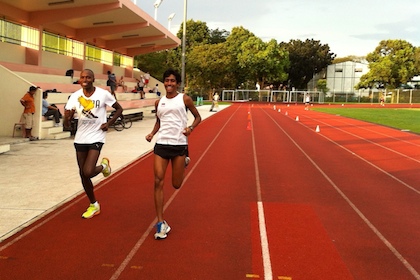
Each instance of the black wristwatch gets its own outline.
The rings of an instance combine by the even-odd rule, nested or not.
[[[192,132],[194,128],[193,126],[189,126],[189,128]]]

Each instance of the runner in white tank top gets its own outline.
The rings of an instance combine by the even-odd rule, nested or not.
[[[170,160],[172,165],[172,186],[177,189],[180,188],[184,179],[184,173],[187,161],[189,162],[188,151],[188,138],[192,131],[201,121],[201,117],[190,97],[184,94],[178,93],[178,87],[181,82],[181,77],[179,73],[169,68],[163,75],[164,84],[167,94],[155,102],[156,116],[156,122],[151,133],[146,136],[146,140],[150,142],[155,134],[159,132],[154,150],[154,173],[155,177],[154,192],[154,198],[157,218],[158,222],[156,226],[157,230],[155,234],[155,239],[165,239],[171,228],[163,218],[163,208],[164,202],[163,187],[165,174]],[[190,110],[195,119],[189,127],[187,124],[187,109]]]

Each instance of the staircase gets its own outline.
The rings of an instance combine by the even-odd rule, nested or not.
[[[60,139],[69,138],[70,136],[70,132],[68,131],[63,131],[63,127],[61,122],[60,125],[62,126],[55,127],[54,124],[55,124],[54,120],[44,120],[46,121],[42,121],[42,126],[40,139]]]

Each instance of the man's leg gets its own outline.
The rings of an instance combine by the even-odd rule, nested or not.
[[[79,171],[82,182],[83,187],[87,196],[88,196],[90,203],[95,203],[96,199],[94,194],[93,185],[91,178],[99,174],[103,169],[102,165],[96,166],[100,153],[100,151],[91,149],[86,152],[77,152],[77,160],[79,168]]]
[[[172,159],[172,184],[175,189],[179,189],[180,188],[182,184],[184,179],[185,165],[185,160],[186,156],[184,155],[182,156],[178,156]]]
[[[154,193],[156,213],[158,222],[156,225],[157,232],[154,235],[155,239],[166,239],[167,235],[171,228],[168,224],[163,218],[164,199],[163,190],[164,178],[169,161],[170,160],[164,159],[157,155],[155,155],[154,169],[155,173],[155,186]]]
[[[158,221],[159,222],[163,222],[163,216],[164,196],[163,191],[164,179],[169,160],[163,158],[155,154],[154,159],[154,174],[155,178],[154,187],[154,198],[155,204],[156,214]]]

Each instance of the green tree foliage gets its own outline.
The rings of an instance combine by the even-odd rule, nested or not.
[[[351,56],[341,57],[337,58],[337,56],[332,62],[332,64],[336,64],[349,61],[353,62],[357,62],[360,63],[366,60],[367,59],[363,56],[357,56],[349,55]]]
[[[239,66],[247,71],[247,79],[249,80],[261,82],[261,85],[264,86],[266,82],[281,82],[287,80],[287,75],[286,70],[289,65],[288,55],[286,51],[280,47],[274,39],[267,43],[264,42],[260,39],[254,36],[249,38],[241,44],[241,50],[238,54],[237,58]]]
[[[319,79],[317,82],[317,90],[318,90],[324,93],[328,92],[329,90],[327,86],[327,82],[326,79]]]
[[[168,68],[175,68],[179,67],[179,63],[177,59],[173,50],[166,50],[142,55],[139,55],[134,58],[134,62],[137,67],[143,71],[147,72],[154,77],[161,79],[163,76],[164,71]]]
[[[286,51],[278,45],[276,41],[271,39],[267,44],[248,30],[242,27],[235,27],[226,40],[226,47],[230,57],[229,72],[235,74],[233,80],[236,87],[243,84],[249,84],[253,87],[258,80],[264,86],[265,82],[274,83],[279,83],[287,79],[287,74],[286,70],[289,65],[288,55]]]
[[[413,77],[419,73],[418,50],[405,40],[384,40],[379,43],[374,52],[368,54],[366,58],[369,63],[370,72],[362,76],[358,85],[356,85],[356,89],[363,88],[371,88],[375,87],[382,88],[396,88],[408,82]]]
[[[416,47],[415,50],[415,63],[416,75],[420,75],[420,47]]]
[[[212,88],[230,88],[233,86],[232,81],[234,77],[232,72],[228,71],[230,61],[226,46],[223,42],[218,44],[207,44],[194,47],[189,53],[187,69],[189,74],[189,81],[188,88],[200,88],[204,89],[210,93]]]
[[[186,30],[186,50],[190,49],[195,46],[197,45],[204,44],[209,44],[210,42],[211,37],[211,33],[205,22],[199,21],[189,20],[187,21]],[[183,33],[183,25],[182,23],[179,32],[178,30],[177,37],[182,39]]]
[[[224,30],[210,30],[204,22],[189,20],[186,26],[186,87],[192,89],[200,88],[200,91],[212,92],[212,88],[237,88],[242,85],[248,88],[253,88],[257,80],[262,87],[269,84],[277,85],[281,83],[286,83],[288,79],[300,82],[306,86],[305,79],[311,79],[314,70],[321,69],[330,63],[333,58],[327,45],[321,45],[319,41],[307,40],[306,42],[294,41],[288,44],[278,44],[274,39],[268,42],[263,41],[248,30],[242,27],[234,27],[230,33]],[[141,70],[148,71],[151,75],[159,78],[167,68],[181,69],[182,46],[175,49],[148,54],[135,57],[135,63]],[[289,69],[302,69],[301,73],[297,70],[293,79],[288,74]],[[295,62],[289,60],[290,49],[294,52]],[[177,35],[182,39],[182,25]]]
[[[225,42],[227,37],[230,35],[230,32],[227,31],[223,29],[224,30],[219,30],[218,28],[214,30],[210,30],[210,36],[209,43],[212,44],[216,44]]]
[[[296,40],[292,40],[287,43],[281,43],[280,45],[285,47],[289,54],[290,65],[289,74],[289,85],[299,89],[307,89],[307,84],[312,78],[314,74],[331,64],[336,55],[330,51],[329,45],[322,45],[319,41],[311,39],[312,40],[307,39],[306,41]]]
[[[235,73],[233,82],[235,86],[234,88],[240,85],[245,81],[250,80],[248,69],[240,66],[238,58],[243,50],[242,45],[244,41],[253,40],[250,38],[257,38],[253,33],[246,29],[242,27],[234,27],[231,32],[229,36],[226,40],[226,45],[229,56],[230,63],[229,64],[229,72]],[[254,79],[257,77],[253,77]]]

